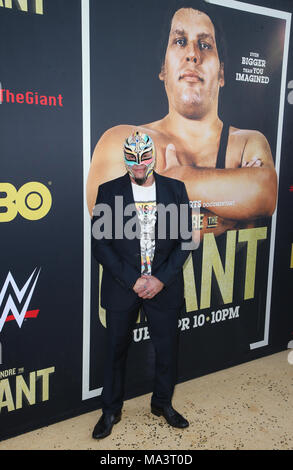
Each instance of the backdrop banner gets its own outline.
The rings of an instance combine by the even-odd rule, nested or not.
[[[282,139],[286,96],[286,80],[291,13],[246,3],[213,1],[213,20],[222,24],[216,39],[222,71],[204,68],[213,45],[206,36],[200,45],[204,58],[198,66],[199,82],[218,81],[222,72],[219,97],[210,93],[224,126],[229,135],[228,147],[222,135],[217,159],[212,161],[203,149],[207,142],[198,134],[191,138],[189,115],[178,131],[172,124],[172,112],[177,105],[180,83],[173,78],[177,73],[174,48],[188,48],[188,25],[184,17],[180,17],[180,30],[173,24],[176,35],[170,35],[168,50],[162,41],[166,19],[170,6],[177,10],[187,2],[141,1],[138,9],[130,2],[107,1],[102,14],[97,1],[90,2],[90,28],[91,34],[90,65],[91,87],[91,150],[94,162],[92,170],[98,184],[123,174],[122,155],[123,140],[136,128],[150,134],[157,148],[157,171],[163,175],[176,177],[185,182],[191,204],[194,209],[193,223],[195,231],[200,237],[200,245],[192,254],[184,268],[186,305],[179,322],[180,335],[179,382],[268,354],[289,342],[285,311],[272,307],[275,244],[280,237],[277,206],[273,205],[270,215],[266,213],[267,200],[277,194],[274,183],[287,159]],[[85,344],[90,344],[89,363],[83,365],[90,370],[88,383],[84,383],[84,397],[99,396],[102,390],[103,358],[100,353],[104,340],[106,323],[104,310],[99,303],[99,268],[95,264],[92,268],[91,300],[92,307]],[[151,390],[155,358],[147,323],[143,317],[139,316],[130,351],[126,388],[128,397]],[[169,163],[166,145],[173,142],[178,152]],[[246,164],[249,156],[261,159],[258,169]],[[212,127],[207,141],[213,154]],[[266,173],[269,154],[274,169]],[[287,267],[289,262],[290,242],[287,246]],[[199,2],[194,1],[187,4],[196,8]],[[225,155],[220,164],[220,153]],[[96,188],[90,188],[96,195]],[[162,56],[165,61],[162,69]]]
[[[79,1],[52,0],[41,2],[0,2],[1,118],[0,230],[1,236],[0,305],[0,437],[7,437],[60,419],[81,406],[80,387],[83,284],[83,171],[82,148],[81,10]]]
[[[209,1],[213,14],[213,34],[196,34],[198,53],[194,76],[186,80],[180,62],[194,32],[187,17],[182,15],[170,38],[166,18],[173,2],[178,10],[184,3],[167,0],[109,0],[105,2],[94,0],[42,0],[14,1],[2,0],[0,4],[0,92],[1,136],[0,215],[1,253],[0,286],[0,436],[1,440],[101,407],[106,337],[106,315],[100,303],[100,285],[102,269],[91,256],[91,209],[100,183],[124,174],[122,142],[136,128],[151,134],[157,149],[157,172],[185,182],[193,212],[193,229],[200,242],[184,266],[186,301],[179,320],[180,346],[178,369],[178,383],[286,349],[293,338],[293,320],[289,314],[290,290],[293,280],[293,166],[290,158],[293,96],[291,15],[292,7],[290,0],[244,2],[221,0]],[[155,356],[146,319],[140,314],[134,331],[128,359],[126,383],[126,399],[152,391]],[[221,132],[215,133],[215,126],[201,132],[200,122],[206,122],[207,110],[208,105],[223,124]],[[186,106],[191,88],[197,88],[201,115],[187,115]],[[177,112],[182,117],[181,122],[172,120]],[[200,14],[196,19],[197,28],[202,27]],[[167,147],[170,142],[176,147],[171,154]],[[94,184],[87,186],[89,173]],[[196,0],[188,6],[200,7]]]

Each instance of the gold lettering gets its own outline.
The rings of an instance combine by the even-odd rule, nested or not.
[[[3,4],[3,0],[0,0],[0,7],[4,7],[7,8],[12,9],[13,5],[14,4],[19,11],[28,12],[28,0],[4,0]],[[44,0],[31,0],[31,11],[37,14],[43,15],[44,14],[43,1]]]
[[[4,207],[6,209],[3,213],[1,210],[0,217],[0,222],[9,222],[14,219],[17,215],[17,208],[15,202],[15,201],[17,197],[17,191],[15,187],[11,184],[9,183],[0,183],[0,193],[4,193],[6,197],[0,197],[0,207]]]
[[[37,378],[42,377],[42,401],[47,401],[49,398],[49,375],[55,372],[55,367],[51,367],[37,371]]]
[[[44,12],[43,9],[43,0],[34,0],[35,6],[35,13],[37,14],[41,14],[42,16]]]
[[[196,289],[194,272],[193,261],[193,260],[191,255],[184,266],[183,272],[184,276],[184,286],[185,292],[186,308],[186,312],[192,312],[198,310],[198,306]]]
[[[21,11],[28,11],[28,4],[27,0],[14,0],[14,2],[17,8]],[[5,0],[5,7],[8,8],[12,8],[12,0]]]
[[[205,234],[203,242],[203,252],[201,290],[201,297],[200,308],[203,309],[210,307],[211,297],[212,271],[213,269],[223,299],[223,303],[231,303],[233,299],[233,285],[234,275],[235,257],[236,235],[236,230],[227,232],[226,250],[225,271],[224,271],[214,235],[213,233]]]
[[[7,407],[8,411],[9,412],[14,410],[15,409],[12,396],[8,378],[0,381],[0,412],[3,407]]]
[[[247,251],[246,266],[245,281],[244,300],[250,299],[254,297],[255,278],[256,270],[257,244],[258,240],[266,239],[267,235],[267,227],[262,227],[258,228],[254,228],[246,229],[239,230],[238,239],[239,243],[247,242]]]
[[[29,388],[27,385],[22,375],[20,375],[16,376],[16,409],[18,409],[22,408],[22,401],[23,395],[25,396],[30,406],[36,403],[36,387],[35,372],[31,372],[29,376],[29,384],[30,382]]]
[[[226,243],[225,260],[222,264],[222,262],[215,237],[213,233],[205,233],[203,238],[200,306],[198,304],[197,292],[195,280],[193,260],[191,255],[185,264],[183,272],[184,276],[184,282],[186,306],[186,312],[193,312],[199,309],[205,309],[210,307],[211,303],[211,295],[213,272],[222,297],[223,304],[228,304],[233,302],[233,295],[235,264],[236,242],[237,230],[231,230],[226,232]],[[238,244],[247,242],[246,268],[245,272],[244,295],[244,301],[254,297],[258,241],[267,238],[267,227],[238,230]],[[100,302],[101,296],[101,282],[103,269],[100,264],[99,271],[99,318],[103,326],[106,327],[106,313]],[[292,243],[291,266],[293,269],[293,245]],[[141,316],[139,313],[137,324],[141,321]]]

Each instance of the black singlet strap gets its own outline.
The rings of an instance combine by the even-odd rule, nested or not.
[[[219,149],[217,157],[216,168],[219,169],[224,169],[225,167],[226,154],[228,138],[229,136],[229,127],[230,127],[227,123],[223,123],[223,126],[220,141]]]

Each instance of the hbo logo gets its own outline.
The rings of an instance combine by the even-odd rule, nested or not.
[[[11,183],[0,183],[0,222],[9,222],[15,219],[18,213],[24,218],[30,220],[38,220],[46,216],[50,209],[52,204],[52,197],[50,192],[46,186],[38,182],[29,182],[20,187],[18,191]]]

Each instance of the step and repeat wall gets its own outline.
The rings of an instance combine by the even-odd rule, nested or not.
[[[160,50],[165,58],[166,46],[162,41],[165,17],[172,3],[168,0],[110,0],[103,2],[96,0],[1,0],[0,5],[0,105],[1,124],[0,221],[0,440],[101,407],[106,329],[105,311],[100,304],[100,282],[102,269],[90,255],[91,227],[88,202],[94,200],[98,184],[121,174],[120,155],[111,153],[117,142],[137,128],[147,129],[157,145],[158,173],[179,178],[185,182],[194,211],[193,224],[200,241],[184,267],[186,302],[179,321],[180,343],[178,383],[286,349],[293,339],[293,322],[290,315],[290,290],[293,280],[293,167],[292,163],[293,83],[291,16],[291,1],[242,2],[212,0],[214,18],[222,24],[216,36],[222,67],[204,67],[210,54],[215,54],[213,40],[205,34],[199,40],[203,60],[198,72],[198,85],[210,86],[209,102],[231,134],[222,168],[199,159],[206,154],[205,134],[192,140],[189,124],[204,117],[185,117],[185,125],[170,127],[169,111],[179,99],[176,93],[180,75],[172,48],[186,48],[183,17],[180,30],[170,41],[164,67],[160,58]],[[133,333],[127,368],[126,399],[151,391],[155,358],[146,320],[140,315]],[[175,144],[178,153],[165,157],[167,143]],[[89,170],[97,184],[86,188]],[[205,179],[205,189],[201,194],[197,179]],[[220,84],[220,94],[214,93],[214,83]],[[210,141],[212,150],[221,143]]]

